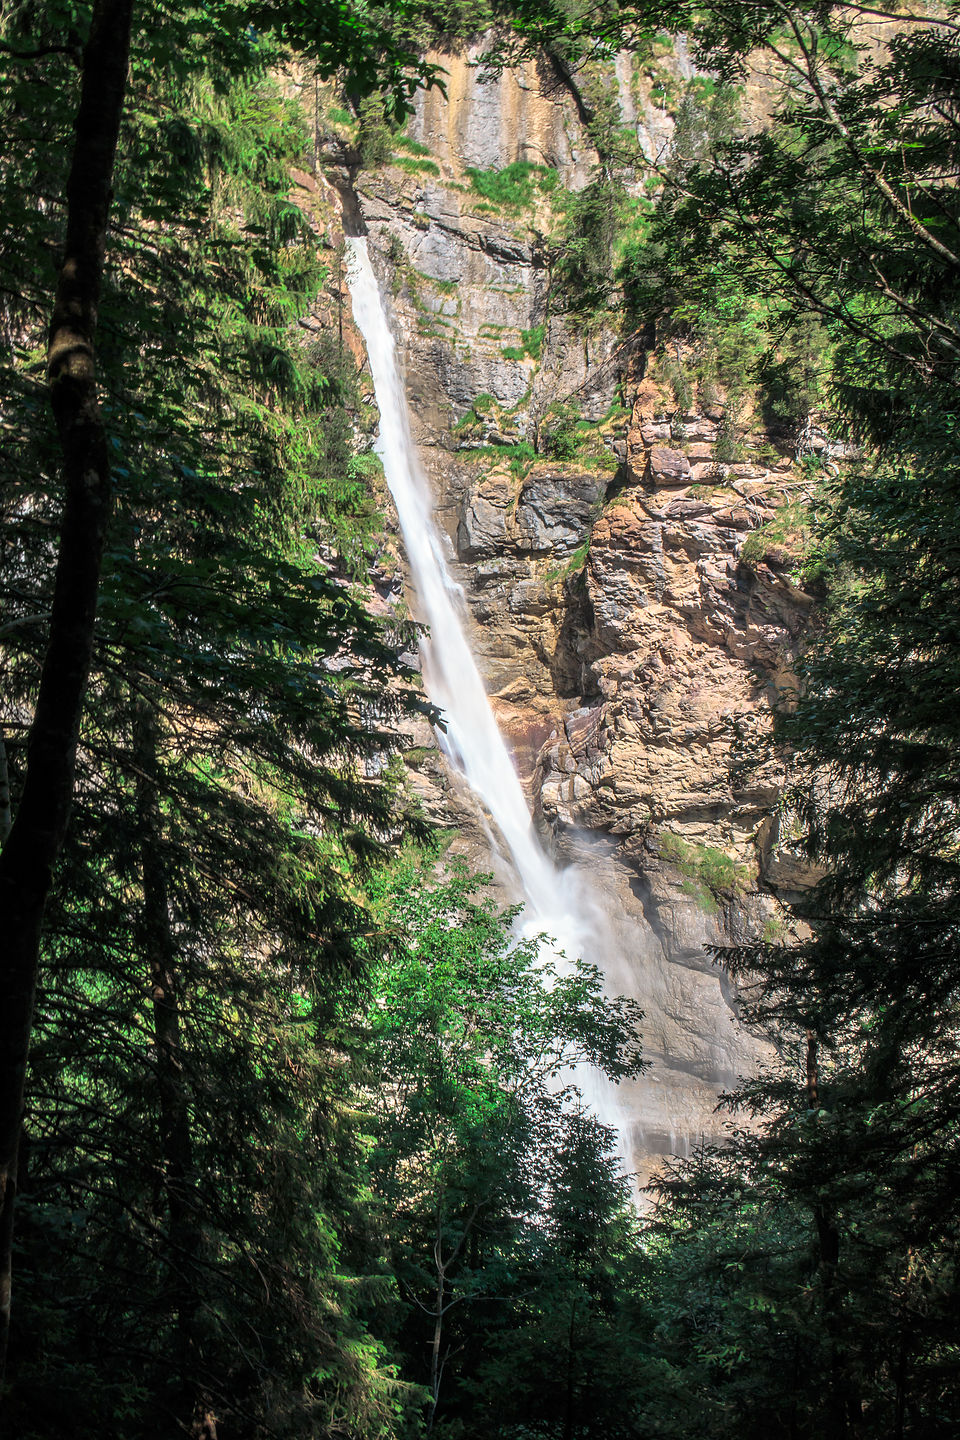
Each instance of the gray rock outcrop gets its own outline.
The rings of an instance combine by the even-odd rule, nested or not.
[[[762,438],[734,464],[717,460],[718,423],[698,410],[680,415],[639,335],[624,338],[548,310],[550,193],[531,181],[524,205],[487,203],[470,175],[524,161],[556,171],[568,191],[588,183],[595,157],[572,95],[531,65],[487,83],[464,56],[447,58],[448,99],[435,90],[419,97],[409,135],[430,154],[356,179],[356,197],[394,314],[419,439],[465,597],[474,649],[538,821],[560,859],[576,859],[591,874],[609,919],[613,978],[645,1006],[644,1045],[654,1068],[624,1096],[639,1165],[721,1134],[716,1095],[762,1059],[764,1046],[738,1023],[735,989],[705,948],[781,932],[790,919],[776,897],[796,894],[811,879],[773,819],[782,777],[771,767],[741,775],[734,762],[739,744],[769,726],[771,702],[790,679],[812,602],[780,556],[746,540],[768,527],[803,482]],[[482,870],[490,867],[481,820],[438,760],[427,730],[416,736],[410,781],[429,812],[463,828],[464,846]],[[618,61],[622,101],[652,154],[664,141],[664,123]],[[559,405],[580,421],[582,443],[572,460],[533,454]]]

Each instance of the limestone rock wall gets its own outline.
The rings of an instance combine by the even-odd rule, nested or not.
[[[790,919],[779,903],[807,882],[771,820],[781,777],[775,773],[739,775],[734,763],[738,742],[769,724],[770,700],[789,678],[812,602],[789,574],[789,559],[761,538],[804,480],[760,435],[737,464],[717,460],[718,422],[704,413],[677,414],[640,336],[584,332],[581,322],[549,311],[551,194],[534,175],[524,205],[489,203],[469,171],[496,171],[521,159],[555,171],[568,190],[587,184],[595,158],[571,92],[537,64],[486,83],[467,55],[446,58],[449,92],[421,95],[406,150],[376,172],[332,173],[366,228],[400,341],[418,436],[467,606],[475,651],[543,831],[560,857],[576,858],[590,870],[609,917],[612,965],[646,1009],[644,1040],[653,1069],[627,1096],[638,1161],[717,1137],[716,1093],[759,1062],[763,1047],[737,1023],[735,990],[704,947],[780,930]],[[443,767],[427,732],[412,737],[410,781],[430,812],[460,827],[473,859],[488,868],[482,822]],[[618,61],[623,112],[650,151],[661,146],[670,126]],[[573,459],[538,454],[558,404],[574,404],[581,421]]]

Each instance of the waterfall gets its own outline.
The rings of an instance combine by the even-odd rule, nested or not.
[[[555,955],[587,959],[604,971],[607,947],[602,911],[590,893],[585,877],[575,866],[559,870],[545,851],[535,831],[524,793],[492,710],[463,626],[461,592],[448,571],[443,544],[433,519],[432,495],[411,435],[406,397],[396,360],[396,348],[364,237],[349,237],[349,279],[354,317],[365,341],[380,417],[380,431],[376,446],[397,511],[418,602],[418,617],[429,628],[420,645],[425,688],[430,699],[443,713],[445,730],[438,731],[439,744],[491,817],[507,849],[525,899],[524,934],[546,933],[555,943]],[[614,1087],[595,1071],[575,1076],[586,1101],[602,1121],[621,1131],[621,1115]]]

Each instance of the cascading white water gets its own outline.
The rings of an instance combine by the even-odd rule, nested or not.
[[[411,436],[406,398],[396,359],[395,346],[364,237],[348,238],[350,286],[354,317],[365,341],[381,420],[377,447],[399,518],[418,601],[419,618],[429,627],[420,647],[427,696],[443,713],[446,730],[437,733],[442,748],[487,810],[507,848],[526,900],[524,934],[547,933],[570,962],[581,957],[604,967],[603,921],[580,873],[573,867],[560,871],[545,852],[537,836],[517,774],[491,708],[461,620],[460,590],[450,575],[432,511],[432,497]],[[621,1129],[614,1089],[595,1073],[576,1076],[586,1099],[602,1121]]]

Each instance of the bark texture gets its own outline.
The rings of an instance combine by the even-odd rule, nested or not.
[[[51,400],[63,456],[64,507],[48,645],[29,740],[24,788],[0,861],[0,931],[4,940],[0,972],[0,1378],[3,1370],[10,1319],[13,1210],[17,1185],[17,1158],[24,1107],[24,1085],[36,990],[42,917],[54,865],[64,842],[72,801],[79,725],[90,672],[101,562],[112,497],[108,442],[97,400],[95,341],[116,148],[126,88],[133,0],[96,0],[84,54],[74,150],[67,184],[65,244],[49,335],[48,366]]]

